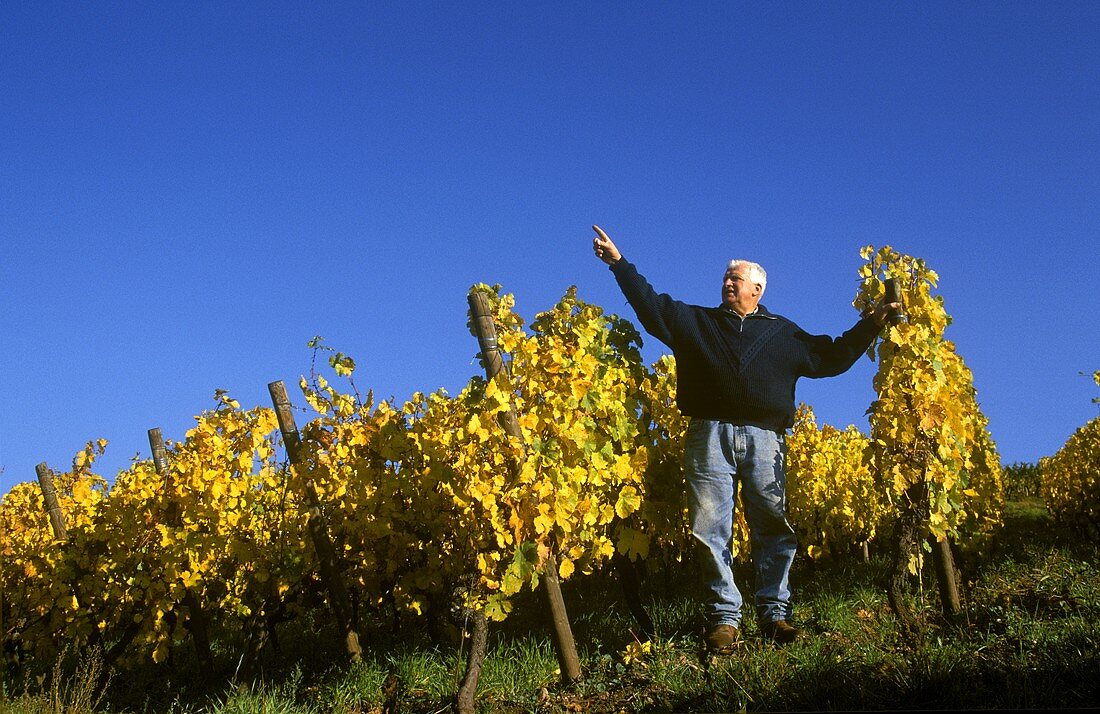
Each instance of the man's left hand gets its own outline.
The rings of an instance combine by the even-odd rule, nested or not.
[[[898,302],[884,303],[881,302],[872,309],[863,313],[863,317],[869,317],[880,327],[884,327],[889,321],[894,312],[902,307],[902,304]]]

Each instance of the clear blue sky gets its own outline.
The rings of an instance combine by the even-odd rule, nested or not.
[[[692,303],[717,304],[724,262],[733,257],[756,259],[770,271],[765,304],[812,332],[837,334],[853,324],[858,248],[871,242],[921,256],[940,273],[953,339],[974,375],[979,398],[1005,462],[1053,454],[1096,410],[1090,372],[1100,368],[1097,285],[1100,211],[1100,2],[521,3],[23,2],[0,3],[0,340],[0,492],[33,477],[36,462],[64,467],[88,438],[111,441],[100,471],[110,477],[148,447],[145,432],[154,425],[178,440],[222,387],[247,406],[268,405],[267,383],[308,373],[314,334],[359,360],[359,386],[404,399],[416,390],[459,389],[478,369],[466,323],[466,291],[475,282],[503,283],[528,319],[577,283],[581,297],[634,318],[606,269],[591,253],[591,223],[601,224],[657,288]],[[841,378],[800,382],[800,394],[829,424],[865,426],[874,365],[864,360]],[[644,351],[651,360],[665,351],[651,338]]]

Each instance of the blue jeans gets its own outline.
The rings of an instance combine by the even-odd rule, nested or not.
[[[740,627],[743,598],[734,582],[730,546],[737,493],[739,483],[750,535],[756,578],[755,604],[759,621],[789,620],[792,614],[788,576],[796,551],[796,536],[786,517],[785,472],[786,447],[784,436],[770,430],[709,420],[692,418],[685,439],[685,476],[688,489],[690,526],[695,539],[704,583],[707,591],[706,608],[709,625],[729,624]]]

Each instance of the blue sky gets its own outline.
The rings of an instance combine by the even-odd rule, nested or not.
[[[1100,206],[1100,2],[537,3],[15,2],[0,3],[0,433],[0,493],[33,475],[40,460],[61,468],[89,438],[110,440],[100,471],[110,477],[147,448],[151,426],[178,440],[222,387],[247,406],[268,404],[266,384],[308,373],[313,335],[358,358],[358,385],[404,400],[415,390],[458,389],[478,370],[466,324],[466,291],[475,282],[502,283],[528,320],[576,283],[582,298],[634,318],[606,269],[591,253],[590,224],[599,223],[658,289],[690,302],[717,304],[723,265],[732,257],[756,259],[770,271],[765,304],[812,332],[838,334],[853,323],[859,247],[886,244],[924,258],[938,273],[957,348],[974,373],[978,397],[1005,462],[1053,454],[1076,428],[1097,414],[1090,372],[1100,368],[1096,284]],[[864,360],[841,378],[801,382],[799,395],[828,423],[865,425],[874,365]],[[648,359],[665,351],[649,338]]]

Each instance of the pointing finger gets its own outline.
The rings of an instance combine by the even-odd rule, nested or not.
[[[601,240],[604,241],[610,242],[610,239],[604,231],[597,225],[593,225],[592,228],[598,235]]]

